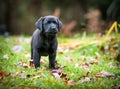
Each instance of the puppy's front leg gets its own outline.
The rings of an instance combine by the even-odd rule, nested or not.
[[[33,50],[33,59],[35,67],[36,68],[40,67],[40,55],[38,51],[37,50]]]
[[[49,68],[53,68],[54,70],[55,66],[55,62],[56,56],[56,52],[54,53],[50,53],[49,56]]]

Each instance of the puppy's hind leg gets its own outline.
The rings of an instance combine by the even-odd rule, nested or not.
[[[34,67],[33,56],[33,49],[31,47],[31,58],[29,62],[30,62],[30,66],[33,67]]]
[[[31,60],[33,60],[33,49],[31,47]]]

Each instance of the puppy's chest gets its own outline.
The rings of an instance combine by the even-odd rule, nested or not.
[[[47,56],[49,53],[51,49],[52,51],[52,47],[50,43],[48,42],[44,42],[40,45],[39,49],[39,53],[40,51],[41,56]]]
[[[44,49],[44,50],[48,51],[49,47],[50,47],[50,43],[48,42],[43,42],[40,48]]]

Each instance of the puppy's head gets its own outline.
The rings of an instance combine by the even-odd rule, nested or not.
[[[59,32],[62,26],[62,25],[61,21],[56,17],[54,16],[44,16],[46,17],[42,17],[39,19],[38,20],[35,24],[37,28],[43,32],[44,33],[48,35],[54,35]]]

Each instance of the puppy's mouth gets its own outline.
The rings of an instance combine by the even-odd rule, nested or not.
[[[58,33],[56,32],[46,32],[47,35],[56,35]]]

